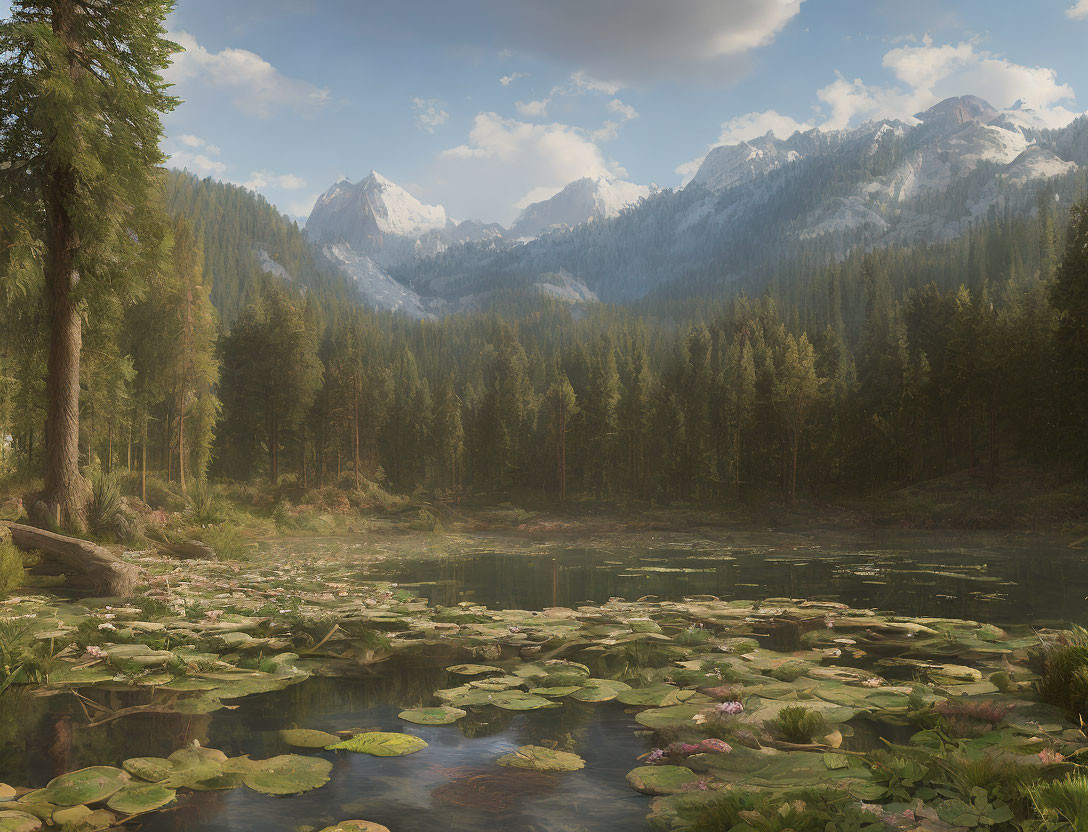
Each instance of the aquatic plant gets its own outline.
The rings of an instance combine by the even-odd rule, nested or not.
[[[1088,832],[1088,776],[1070,774],[1066,778],[1035,785],[1028,789],[1028,794],[1037,813],[1046,819],[1063,821],[1071,826],[1075,832]]]
[[[729,792],[705,807],[691,828],[693,832],[883,832],[886,828],[880,807],[868,807],[844,793],[822,792],[804,790],[790,794],[764,794],[748,791]]]
[[[788,742],[798,744],[812,743],[815,739],[828,731],[828,725],[823,715],[816,711],[800,706],[787,706],[781,710],[775,718],[766,722],[765,727],[775,735]]]
[[[1088,716],[1088,645],[1082,637],[1074,631],[1068,641],[1044,649],[1037,657],[1041,658],[1040,680],[1035,685],[1042,700],[1064,709],[1071,719],[1078,720]]]

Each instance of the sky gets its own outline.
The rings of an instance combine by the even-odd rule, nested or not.
[[[850,127],[875,118],[910,118],[949,95],[978,94],[1000,109],[1023,98],[1057,127],[1088,110],[1088,0],[682,0],[180,0],[166,23],[173,39],[184,48],[167,74],[184,103],[165,117],[164,151],[174,166],[257,190],[290,216],[304,220],[319,195],[342,177],[357,181],[374,169],[428,203],[444,205],[450,217],[510,223],[525,205],[548,197],[576,178],[605,175],[674,188],[690,179],[709,148],[773,132],[782,139],[797,129]],[[10,14],[10,0],[0,0],[0,19]]]

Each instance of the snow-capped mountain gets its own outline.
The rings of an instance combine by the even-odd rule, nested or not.
[[[547,232],[572,228],[584,223],[617,216],[624,208],[634,205],[651,194],[651,188],[606,176],[593,178],[585,177],[570,183],[551,198],[528,205],[510,229],[515,237],[536,237]]]
[[[951,239],[990,215],[1032,211],[1044,183],[1063,198],[1073,198],[1081,167],[1088,166],[1088,118],[1054,131],[1026,101],[1001,111],[973,95],[944,100],[906,121],[884,120],[836,131],[811,130],[780,139],[771,133],[709,151],[692,180],[681,189],[661,191],[607,178],[576,180],[547,200],[528,206],[510,229],[472,221],[455,223],[440,206],[425,206],[402,189],[374,174],[357,184],[340,182],[317,202],[306,232],[328,258],[354,276],[363,296],[375,304],[419,315],[482,305],[490,292],[509,287],[532,288],[573,302],[620,301],[641,297],[669,283],[676,292],[707,291],[707,281],[724,281],[743,276],[752,281],[785,260],[816,250],[820,257],[840,256],[856,246],[911,245]]]

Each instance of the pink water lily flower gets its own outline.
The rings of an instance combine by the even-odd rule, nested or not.
[[[715,707],[716,712],[720,714],[734,715],[742,713],[744,709],[743,703],[738,700],[725,701],[727,702],[718,703]]]
[[[1059,752],[1051,748],[1045,748],[1037,754],[1039,758],[1044,765],[1054,765],[1065,761],[1065,756]]]

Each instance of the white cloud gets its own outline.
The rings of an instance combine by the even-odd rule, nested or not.
[[[203,148],[206,153],[213,155],[219,155],[221,151],[219,147],[206,141],[200,137],[190,134],[184,134],[178,137],[178,141],[189,148],[198,149]]]
[[[1081,19],[1088,18],[1088,0],[1077,0],[1077,2],[1071,7],[1066,10],[1066,16],[1072,19]]]
[[[227,169],[227,165],[220,161],[210,158],[203,153],[198,153],[182,150],[178,150],[168,154],[167,164],[173,167],[184,169],[199,176],[221,176]]]
[[[281,188],[287,190],[296,190],[306,186],[306,181],[292,173],[279,174],[266,170],[252,171],[249,180],[240,184],[251,190],[259,190],[269,187]]]
[[[592,139],[599,142],[608,141],[615,138],[618,134],[619,127],[625,122],[638,118],[638,111],[632,106],[628,105],[617,99],[612,99],[606,106],[607,111],[619,117],[619,121],[612,119],[606,120],[602,126],[590,134]]]
[[[168,81],[179,85],[194,81],[202,81],[227,90],[235,107],[245,114],[267,119],[280,110],[289,110],[298,114],[311,115],[325,106],[330,98],[329,91],[302,80],[285,76],[261,56],[247,50],[228,48],[213,53],[200,45],[192,35],[182,31],[169,34],[185,50],[176,55],[171,66],[164,74]]]
[[[1074,90],[1067,84],[1059,83],[1054,69],[1019,65],[979,48],[971,41],[936,46],[928,36],[921,44],[900,46],[884,54],[883,64],[900,83],[896,85],[869,84],[860,79],[850,80],[841,76],[816,93],[828,112],[823,128],[839,128],[869,119],[896,118],[910,122],[915,114],[948,97],[966,94],[978,95],[999,109],[1008,107],[1022,98],[1051,126],[1062,126],[1078,115],[1063,105],[1074,101]]]
[[[446,123],[449,118],[449,114],[445,107],[445,102],[435,99],[423,99],[415,97],[411,99],[412,106],[416,114],[415,119],[417,126],[421,129],[433,134],[438,127]]]
[[[500,77],[499,82],[503,87],[508,86],[515,81],[522,78],[527,77],[525,73],[515,72],[510,74]]]
[[[614,95],[622,88],[621,84],[615,81],[607,81],[589,77],[584,71],[580,70],[575,72],[571,75],[570,79],[575,88],[585,91],[601,92],[607,95]]]
[[[503,117],[493,112],[481,112],[476,117],[467,143],[443,151],[436,160],[433,180],[437,183],[426,195],[429,199],[442,202],[454,215],[494,218],[508,223],[524,205],[552,196],[572,181],[582,177],[608,175],[623,177],[627,171],[607,160],[599,147],[583,130],[562,123],[536,124]],[[501,206],[502,215],[495,218],[496,206]]]
[[[289,216],[307,218],[311,212],[315,203],[321,195],[320,193],[314,193],[302,199],[287,204],[285,211]]]
[[[606,109],[610,112],[620,116],[624,121],[636,119],[639,114],[633,106],[628,105],[617,99],[613,99],[606,105]]]
[[[542,118],[547,116],[547,109],[551,102],[551,96],[540,100],[522,101],[519,100],[514,104],[519,114],[527,118]]]
[[[787,138],[797,131],[806,131],[812,128],[812,124],[797,121],[772,109],[761,112],[751,112],[723,122],[717,141],[707,148],[707,152],[715,146],[736,144],[759,137],[770,131],[779,139]],[[706,155],[705,153],[698,158],[677,166],[675,170],[682,178],[682,184],[686,184],[694,176]]]

